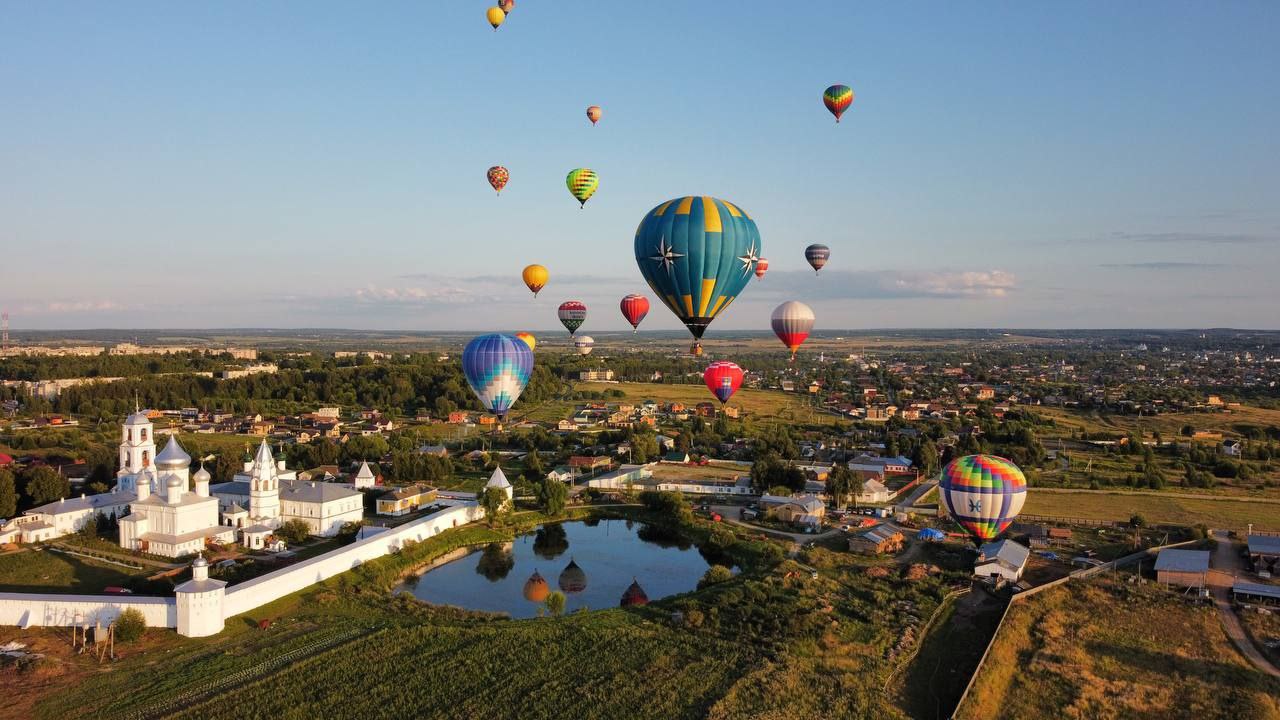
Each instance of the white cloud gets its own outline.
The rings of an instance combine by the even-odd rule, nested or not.
[[[102,312],[120,310],[124,307],[111,299],[88,300],[83,299],[79,300],[55,300],[25,303],[19,307],[19,312],[26,314],[56,314]]]

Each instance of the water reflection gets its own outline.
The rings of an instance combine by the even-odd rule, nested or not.
[[[505,612],[515,617],[536,617],[551,590],[558,588],[566,595],[566,611],[634,605],[693,590],[709,566],[708,561],[686,538],[653,526],[616,520],[598,520],[594,523],[574,522],[544,526],[517,539],[513,546],[493,544],[426,572],[414,583],[404,584],[416,597],[437,604],[445,604],[492,612]]]

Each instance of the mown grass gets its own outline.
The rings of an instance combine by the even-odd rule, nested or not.
[[[809,397],[804,393],[785,393],[780,391],[742,388],[735,394],[729,404],[758,419],[778,419],[819,424],[832,424],[840,420],[834,416],[821,413],[807,404]],[[659,403],[682,402],[691,409],[699,402],[716,402],[714,398],[703,384],[609,383],[582,382],[574,384],[574,390],[582,392],[598,392],[621,391],[625,397],[607,401],[637,404],[646,400],[653,400]]]
[[[1044,717],[1089,718],[1196,718],[1201,720],[1275,717],[1278,711],[1273,697],[1280,697],[1280,681],[1260,673],[1238,655],[1223,632],[1215,607],[1189,605],[1185,600],[1154,585],[1138,586],[1112,581],[1071,582],[1013,604],[968,698],[954,716],[959,720],[993,720]]]
[[[1034,488],[1028,492],[1022,512],[1027,514],[1099,520],[1127,521],[1135,514],[1141,514],[1148,522],[1187,525],[1203,523],[1212,528],[1244,530],[1252,522],[1256,528],[1280,530],[1280,505],[1231,499],[1217,500],[1175,497],[1159,493],[1123,494],[1084,490],[1076,492],[1036,492]]]
[[[110,586],[124,586],[133,577],[146,571],[137,571],[87,558],[46,550],[10,553],[0,556],[0,592],[39,592],[85,594],[95,594]]]

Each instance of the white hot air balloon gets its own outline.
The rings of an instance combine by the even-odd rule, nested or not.
[[[778,337],[791,351],[793,360],[798,349],[808,337],[814,325],[815,317],[811,308],[805,304],[797,301],[787,301],[777,307],[773,312],[771,321],[773,330]]]
[[[575,339],[574,346],[577,353],[584,356],[590,354],[594,346],[594,339],[590,336],[582,336]]]

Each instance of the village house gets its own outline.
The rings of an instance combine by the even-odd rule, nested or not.
[[[1209,551],[1201,550],[1165,549],[1158,554],[1155,565],[1158,582],[1167,586],[1201,589],[1205,588],[1210,559]]]
[[[810,494],[793,497],[766,495],[761,496],[760,503],[767,516],[782,522],[806,526],[815,529],[820,527],[825,517],[826,508],[822,500],[815,496]]]
[[[401,516],[415,511],[434,502],[437,496],[437,489],[423,483],[417,483],[395,489],[385,493],[376,500],[376,514],[390,516]]]
[[[1030,550],[1026,547],[1010,540],[1005,539],[985,544],[979,550],[979,556],[975,562],[974,575],[979,578],[985,578],[995,583],[1004,582],[1017,583],[1021,578],[1030,555]]]
[[[904,537],[902,533],[892,526],[887,524],[882,524],[853,533],[848,540],[849,551],[866,555],[871,555],[900,552],[904,543]]]

